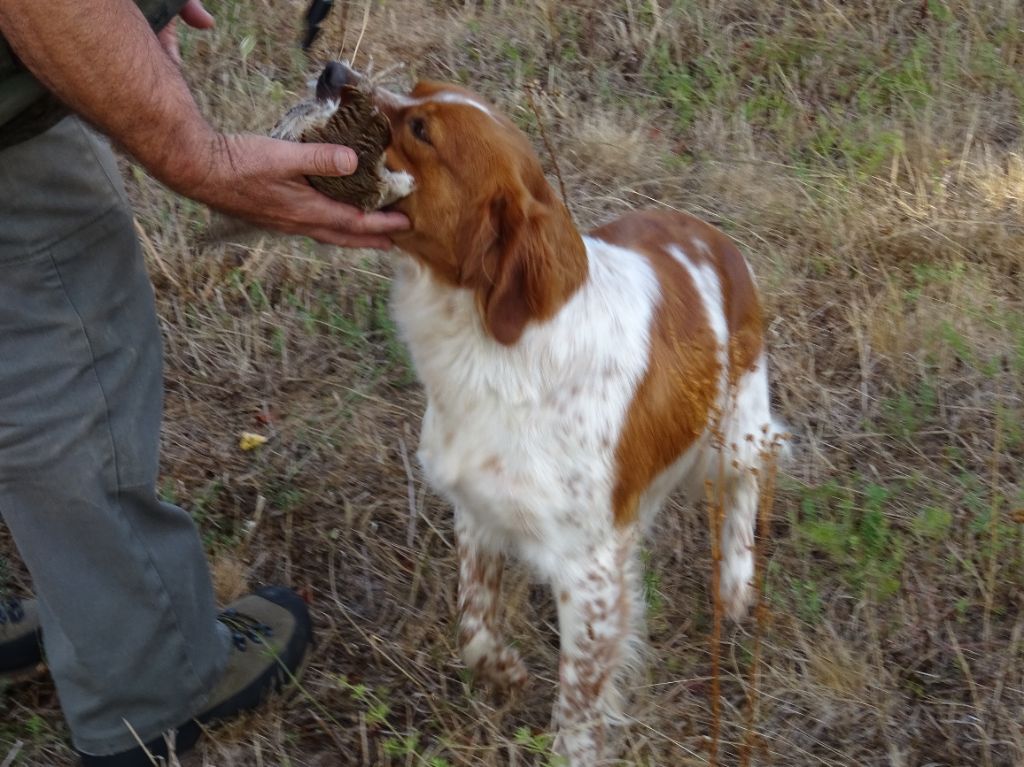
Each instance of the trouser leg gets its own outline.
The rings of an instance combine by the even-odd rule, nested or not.
[[[32,576],[39,600],[46,655],[76,747],[92,754],[114,753],[137,745],[125,721],[146,741],[195,714],[220,674],[227,653],[218,625],[207,563],[194,525],[187,512],[157,499],[155,491],[162,402],[161,341],[149,283],[121,183],[109,148],[74,120],[66,120],[40,137],[0,152],[0,511]]]

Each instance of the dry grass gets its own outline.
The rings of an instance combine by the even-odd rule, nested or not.
[[[1021,765],[1024,761],[1024,287],[1023,12],[1013,0],[823,1],[431,2],[391,1],[372,4],[357,64],[406,65],[396,80],[425,76],[465,82],[498,102],[542,145],[525,89],[531,84],[581,225],[645,204],[685,208],[720,223],[749,253],[769,309],[775,404],[796,433],[795,456],[778,479],[771,543],[763,552],[767,611],[760,636],[758,708],[751,733],[745,716],[755,621],[723,632],[719,764],[735,765],[747,740],[753,765]],[[422,484],[413,459],[422,400],[387,314],[389,257],[277,240],[200,252],[191,245],[207,214],[131,171],[132,192],[158,292],[168,354],[163,492],[193,510],[203,532],[223,597],[262,581],[287,581],[309,591],[320,630],[315,662],[296,699],[208,739],[191,762],[213,765],[517,765],[541,763],[557,660],[553,609],[545,592],[522,578],[509,581],[508,626],[536,676],[518,699],[500,701],[472,689],[454,657],[455,570],[449,512]],[[626,764],[691,765],[708,763],[711,607],[708,597],[710,555],[704,515],[674,503],[665,510],[647,565],[651,650],[647,682],[637,690],[624,755]],[[219,1],[219,31],[187,38],[188,73],[208,115],[227,128],[266,130],[310,72],[292,44],[301,3]],[[19,687],[0,699],[0,743],[22,741],[16,764],[64,764],[70,759],[52,690],[46,683]],[[365,6],[341,7],[319,53],[352,52]],[[271,436],[262,450],[242,454],[235,445],[243,429]],[[12,554],[13,580],[27,585]]]

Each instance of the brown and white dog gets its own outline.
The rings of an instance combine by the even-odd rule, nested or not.
[[[460,650],[468,667],[499,685],[521,685],[528,674],[516,651],[502,641],[497,614],[503,555],[515,554],[551,584],[556,596],[561,645],[556,747],[574,767],[596,765],[604,755],[605,727],[623,715],[618,683],[638,640],[644,605],[638,582],[637,549],[642,533],[670,493],[681,488],[692,500],[702,499],[708,481],[724,501],[719,593],[730,616],[741,617],[751,596],[753,534],[765,444],[775,440],[780,430],[770,411],[760,304],[746,259],[723,233],[689,215],[667,211],[633,212],[583,235],[547,182],[527,137],[485,100],[458,86],[423,81],[407,97],[377,89],[374,98],[393,129],[385,165],[397,178],[413,180],[415,190],[392,207],[410,218],[411,229],[394,237],[401,251],[393,287],[393,312],[428,397],[418,454],[427,478],[454,506],[459,560]],[[323,75],[318,93],[339,85],[359,76],[334,63]]]

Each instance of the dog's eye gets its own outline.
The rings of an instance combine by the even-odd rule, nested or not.
[[[409,121],[409,128],[415,138],[420,141],[429,144],[431,143],[428,135],[425,120],[416,116]]]

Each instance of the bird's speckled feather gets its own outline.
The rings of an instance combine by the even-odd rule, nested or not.
[[[384,151],[390,139],[390,126],[387,117],[374,106],[370,94],[358,87],[348,86],[343,88],[339,102],[303,102],[289,111],[271,134],[276,137],[305,142],[329,143],[348,146],[356,152],[359,164],[356,172],[349,176],[339,177],[310,176],[309,180],[312,186],[328,196],[368,211],[377,209],[389,203],[389,184],[382,160]],[[329,105],[337,103],[333,111]]]

